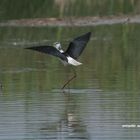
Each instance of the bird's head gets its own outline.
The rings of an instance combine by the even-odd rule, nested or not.
[[[55,41],[54,46],[57,50],[61,50],[61,46],[60,42],[56,42]]]

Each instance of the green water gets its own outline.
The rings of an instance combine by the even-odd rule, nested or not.
[[[0,138],[3,139],[83,139],[123,139],[139,139],[139,128],[122,128],[122,125],[129,124],[139,124],[139,78],[139,62],[140,58],[139,39],[137,38],[139,35],[139,25],[116,25],[114,26],[88,27],[82,28],[69,27],[63,28],[46,28],[3,28],[0,49],[0,78],[3,85],[2,94],[0,100],[0,108],[1,112],[0,119]],[[92,31],[92,37],[87,47],[79,60],[84,64],[76,68],[77,76],[75,80],[68,86],[65,95],[60,89],[66,80],[73,75],[72,71],[70,67],[64,67],[61,62],[53,57],[24,49],[24,47],[40,44],[50,44],[56,40],[61,40],[65,50],[71,38],[88,31]]]
[[[139,140],[140,135],[138,126],[127,128],[121,125],[140,125],[140,94],[140,68],[139,64],[140,60],[140,43],[139,39],[140,33],[140,28],[139,24],[120,24],[116,25],[107,26],[71,27],[39,27],[35,28],[27,27],[0,27],[0,81],[3,87],[0,92],[0,140],[39,140],[43,139],[50,140],[78,140],[82,139],[89,140]],[[72,0],[66,4],[69,9],[58,12],[59,6],[55,5],[53,0],[43,1],[34,0],[32,3],[26,0],[23,2],[15,0],[15,4],[2,0],[0,5],[1,17],[2,20],[9,19],[13,19],[37,17],[65,16],[73,15],[72,9],[75,9],[74,16],[96,15],[101,14],[101,15],[129,13],[133,14],[138,13],[138,1],[117,1],[105,0],[101,2],[93,0],[86,1],[78,0]],[[84,64],[76,68],[77,77],[69,84],[64,93],[62,92],[61,87],[73,74],[71,67],[64,67],[58,59],[51,56],[24,49],[26,47],[43,44],[51,44],[56,41],[61,41],[63,48],[66,49],[69,42],[75,37],[88,31],[92,31],[92,36],[85,50],[78,60]],[[81,13],[80,6],[89,4],[89,9],[82,8],[86,11]],[[17,10],[21,8],[20,4],[28,9],[22,10],[18,14]],[[6,11],[6,6],[14,7],[12,14],[10,9]],[[53,11],[49,13],[50,9],[55,9],[58,11]],[[80,4],[75,8],[75,4]],[[94,9],[92,12],[92,7],[97,7]],[[24,5],[28,4],[28,8]],[[33,17],[33,12],[36,11]]]

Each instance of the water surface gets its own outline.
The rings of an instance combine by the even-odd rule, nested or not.
[[[139,51],[139,26],[132,24],[134,25],[121,25],[94,27],[76,28],[72,27],[50,28],[1,28],[1,32],[0,59],[0,77],[3,88],[1,92],[0,103],[0,139],[5,140],[15,140],[24,139],[31,140],[35,139],[62,140],[70,139],[78,140],[82,139],[89,140],[103,140],[101,139],[111,140],[140,139],[139,127],[127,128],[123,128],[122,125],[131,125],[129,124],[139,125],[140,119],[139,121],[140,115],[139,110],[140,106],[139,99],[140,98],[139,93]],[[24,47],[41,44],[51,44],[56,40],[60,40],[65,50],[71,38],[91,30],[93,33],[90,41],[79,61],[84,64],[76,68],[77,76],[75,80],[65,89],[65,93],[62,92],[61,87],[67,79],[73,75],[71,67],[64,67],[61,62],[53,57],[24,49]]]

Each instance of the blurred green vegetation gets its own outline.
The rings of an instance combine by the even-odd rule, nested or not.
[[[29,18],[35,18],[54,17],[59,17],[84,16],[102,16],[111,15],[132,14],[139,14],[140,10],[140,1],[138,0],[23,0],[1,0],[0,3],[0,20],[14,19]]]

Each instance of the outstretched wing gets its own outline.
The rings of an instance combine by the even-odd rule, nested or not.
[[[77,59],[83,51],[89,40],[91,35],[91,32],[89,32],[76,38],[72,41],[70,43],[67,50],[66,49],[65,54],[70,56],[75,59]]]
[[[47,54],[55,56],[61,58],[63,60],[68,61],[65,55],[59,52],[59,50],[58,50],[52,46],[47,46],[43,45],[45,46],[38,46],[25,48],[25,49],[29,49],[41,52],[42,53],[47,53]]]

